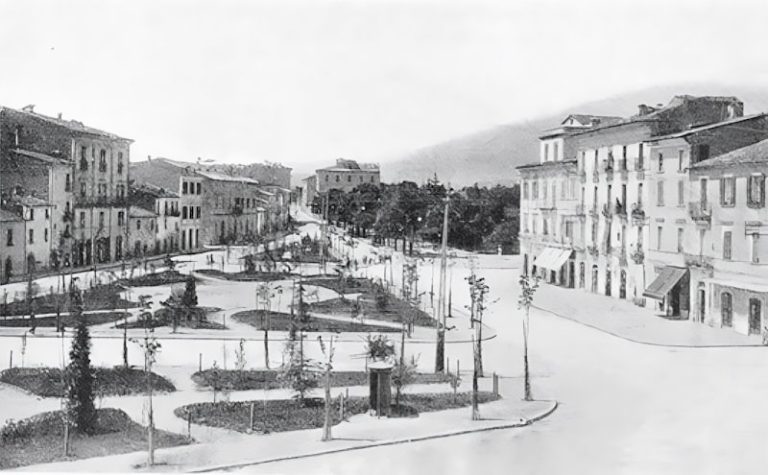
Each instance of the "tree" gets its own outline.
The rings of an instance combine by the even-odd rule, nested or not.
[[[533,399],[531,388],[530,376],[528,358],[528,341],[530,325],[529,324],[530,308],[532,304],[535,293],[539,285],[538,278],[529,276],[522,273],[519,278],[520,294],[518,301],[518,308],[522,308],[525,312],[523,322],[523,355],[524,377],[524,399],[531,402]]]
[[[327,349],[324,343],[321,336],[317,336],[323,355],[327,358],[324,363],[325,383],[325,408],[324,427],[322,441],[328,441],[332,440],[332,436],[331,429],[332,425],[331,414],[331,408],[332,404],[331,399],[331,375],[333,367],[333,359],[334,353],[333,340],[334,338],[332,334]]]
[[[69,308],[70,314],[76,321],[76,332],[70,350],[70,362],[66,371],[67,393],[67,412],[69,421],[78,431],[88,434],[93,432],[97,416],[94,404],[93,383],[94,377],[90,359],[90,338],[83,311],[82,294],[74,283],[70,287],[70,301]]]
[[[257,300],[262,306],[262,326],[264,333],[264,346],[265,364],[267,369],[270,369],[269,354],[269,332],[271,328],[271,301],[274,296],[269,282],[265,282],[257,285]]]
[[[305,357],[303,349],[303,342],[304,336],[303,331],[299,331],[298,341],[289,339],[286,343],[286,351],[289,356],[288,362],[283,365],[280,377],[281,381],[294,391],[293,398],[297,399],[300,405],[304,405],[306,394],[318,386],[318,377],[319,365],[314,361]]]
[[[154,428],[153,405],[152,366],[156,360],[156,355],[160,352],[161,345],[154,336],[154,328],[150,325],[146,324],[144,338],[137,342],[142,350],[144,355],[148,403],[147,416],[148,414],[148,423],[147,427],[148,435],[148,466],[154,466]],[[151,303],[148,296],[140,296],[140,300],[144,309],[145,317],[147,321],[151,321],[151,313],[149,310]]]
[[[164,264],[166,267],[168,272],[175,272],[176,262],[171,258],[170,254],[166,254],[165,258],[164,259]]]
[[[244,370],[247,363],[246,357],[245,346],[245,341],[242,337],[239,342],[238,348],[235,352],[235,366],[238,372],[238,377],[242,382]]]
[[[479,376],[483,377],[482,352],[482,322],[483,314],[486,308],[485,300],[490,288],[485,282],[485,278],[475,276],[474,271],[466,279],[470,285],[471,309],[470,313],[472,320],[472,325],[476,331],[476,348],[474,354],[475,365]]]
[[[181,303],[185,308],[190,309],[195,308],[198,304],[198,299],[196,291],[196,282],[194,277],[191,274],[186,281],[185,287],[185,291],[183,295]]]

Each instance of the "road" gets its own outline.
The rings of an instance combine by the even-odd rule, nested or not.
[[[673,349],[633,343],[549,314],[532,313],[531,360],[534,376],[534,397],[560,400],[561,406],[551,417],[523,430],[499,431],[405,445],[378,448],[246,468],[257,473],[338,473],[342,474],[475,473],[569,474],[678,473],[732,474],[739,473],[764,473],[768,464],[768,417],[762,409],[768,390],[768,359],[763,348]],[[487,323],[498,330],[499,336],[484,345],[486,368],[517,379],[521,375],[520,314],[516,308],[516,270],[477,269],[489,279],[492,297],[501,299],[488,310]],[[579,298],[576,292],[562,289],[562,298]]]

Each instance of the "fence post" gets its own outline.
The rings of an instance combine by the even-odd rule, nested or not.
[[[249,432],[253,432],[254,422],[254,417],[255,405],[254,403],[250,403],[250,417]]]
[[[10,350],[9,367],[9,368],[13,368],[13,350]]]
[[[202,372],[202,353],[199,353],[199,372]]]
[[[498,376],[494,371],[493,376],[493,393],[496,398],[499,394],[499,380]]]

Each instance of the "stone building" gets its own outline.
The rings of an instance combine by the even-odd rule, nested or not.
[[[0,282],[6,283],[12,278],[16,276],[21,275],[25,272],[25,266],[26,250],[24,236],[25,227],[24,222],[16,213],[0,208]]]
[[[136,206],[130,206],[129,210],[128,245],[127,253],[126,257],[140,258],[152,255],[155,249],[156,221],[158,216],[155,212]]]
[[[692,202],[690,220],[687,227],[687,238],[691,243],[691,251],[684,256],[690,273],[691,304],[695,319],[713,326],[729,327],[743,334],[765,334],[768,324],[765,314],[768,303],[768,212],[765,189],[768,172],[768,139],[691,165],[690,181]]]
[[[181,214],[179,203],[179,195],[174,192],[148,184],[132,185],[130,189],[130,202],[137,207],[154,212],[157,216],[154,224],[155,234],[151,252],[155,254],[177,252],[180,248]]]
[[[86,126],[80,122],[36,113],[32,105],[19,110],[4,108],[0,109],[0,192],[6,197],[19,187],[29,194],[44,200],[51,208],[52,253],[58,254],[51,262],[88,266],[94,262],[108,262],[119,259],[123,252],[127,222],[126,192],[127,188],[130,140],[105,131]]]
[[[638,114],[629,118],[597,117],[597,122],[575,116],[561,124],[565,129],[542,135],[539,165],[521,167],[523,197],[521,201],[521,240],[525,271],[534,271],[549,281],[643,304],[643,295],[648,285],[658,276],[648,273],[643,256],[648,255],[649,223],[656,219],[650,214],[647,176],[650,171],[650,144],[655,138],[669,136],[697,127],[738,118],[743,115],[743,105],[737,98],[676,96],[665,106],[639,106]],[[574,194],[574,177],[581,183]],[[569,130],[568,125],[577,125],[576,130]]]
[[[269,198],[274,195],[261,187],[258,182],[250,178],[230,175],[210,170],[198,164],[174,161],[162,157],[132,164],[132,175],[138,184],[149,184],[169,190],[178,190],[181,213],[181,225],[180,246],[181,250],[194,250],[206,245],[213,245],[248,241],[265,232],[267,220],[272,219],[266,206],[270,203]]]
[[[368,183],[376,185],[380,184],[380,167],[376,164],[359,163],[353,160],[349,160],[338,158],[335,166],[317,169],[315,174],[304,179],[304,189],[303,193],[306,205],[311,206],[316,196],[321,195],[333,189],[349,192],[358,186],[364,183]]]

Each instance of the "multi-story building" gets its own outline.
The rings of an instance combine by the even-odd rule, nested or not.
[[[55,118],[34,112],[33,105],[19,110],[0,108],[0,191],[7,198],[19,185],[29,194],[46,201],[51,208],[51,238],[55,247],[50,251],[58,255],[51,262],[75,265],[88,265],[94,262],[108,262],[120,258],[124,250],[127,221],[126,191],[128,180],[129,148],[132,140],[87,126],[78,121],[61,119],[61,115]]]
[[[15,212],[24,221],[25,259],[25,268],[26,272],[48,267],[52,249],[51,228],[51,214],[52,206],[42,199],[30,195],[26,196],[15,195],[11,197],[7,207]]]
[[[649,282],[643,256],[647,255],[649,238],[649,222],[654,220],[647,206],[649,199],[647,175],[650,171],[649,142],[658,137],[668,136],[696,127],[741,117],[744,105],[737,99],[730,97],[705,97],[677,96],[666,106],[652,107],[641,105],[637,115],[624,119],[612,117],[598,118],[598,122],[572,117],[562,123],[563,130],[545,134],[541,139],[541,156],[539,165],[521,167],[523,197],[521,201],[522,231],[521,242],[525,272],[533,270],[550,281],[644,304],[642,296]],[[573,200],[572,183],[576,175],[582,183]],[[571,130],[566,126],[575,124],[582,129]]]
[[[650,162],[649,169],[645,174],[648,200],[642,212],[649,215],[649,239],[646,254],[632,254],[636,259],[645,260],[645,274],[655,280],[646,287],[644,295],[654,300],[658,309],[668,315],[702,321],[702,315],[695,305],[696,296],[691,294],[691,274],[695,272],[701,238],[698,233],[706,233],[704,226],[695,231],[695,223],[709,223],[703,218],[710,216],[711,209],[701,207],[702,200],[694,191],[690,178],[691,170],[700,163],[706,163],[708,159],[768,138],[768,114],[756,114],[691,128],[677,133],[654,138],[648,142]]]
[[[23,274],[25,270],[26,251],[24,237],[24,222],[16,213],[0,208],[0,258],[0,282],[7,283],[12,277]]]
[[[156,221],[158,216],[155,212],[136,206],[130,206],[129,211],[129,229],[128,236],[130,248],[127,251],[128,256],[135,258],[140,258],[151,255],[155,249]]]
[[[690,273],[691,304],[695,320],[714,326],[730,327],[743,334],[766,334],[765,314],[768,303],[768,215],[765,186],[768,169],[768,139],[691,165],[691,220],[688,224],[687,240],[692,251],[685,257]]]
[[[152,250],[153,254],[175,252],[179,250],[180,246],[181,214],[179,203],[179,195],[174,192],[148,184],[132,185],[130,189],[130,202],[137,207],[154,212],[157,216],[154,226],[155,236]]]
[[[356,161],[338,158],[335,166],[325,168],[317,169],[315,174],[304,179],[304,202],[307,206],[311,206],[316,196],[324,194],[333,189],[349,192],[358,186],[364,183],[369,183],[377,186],[380,182],[380,169],[377,164],[357,163]]]
[[[149,184],[169,190],[178,190],[181,213],[180,250],[194,250],[203,246],[246,241],[264,232],[267,220],[271,219],[264,205],[269,203],[268,197],[273,195],[261,187],[255,180],[245,177],[233,176],[209,170],[204,166],[161,158],[156,158],[132,165],[132,175],[138,184]]]

